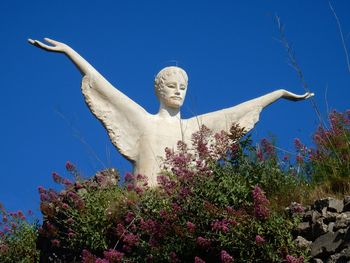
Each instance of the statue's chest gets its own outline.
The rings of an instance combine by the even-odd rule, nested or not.
[[[140,138],[139,147],[144,151],[150,152],[152,155],[159,156],[163,156],[165,148],[167,147],[172,149],[176,149],[177,142],[180,140],[184,140],[187,141],[187,134],[183,126],[179,123],[170,123],[150,122],[145,129]]]

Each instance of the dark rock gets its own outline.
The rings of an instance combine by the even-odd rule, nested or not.
[[[294,233],[295,241],[298,247],[304,249],[311,251],[311,255],[312,257],[309,262],[322,263],[350,263],[350,196],[346,196],[343,201],[338,200],[330,197],[318,200],[310,207],[307,208],[304,213],[301,213],[302,219]]]
[[[312,210],[310,210],[306,212],[303,217],[303,221],[307,221],[314,224],[318,218],[319,219],[321,216],[321,215],[318,211]]]
[[[328,207],[329,203],[329,198],[323,198],[325,199],[321,199],[314,201],[316,202],[312,205],[312,209],[314,210],[316,210],[321,213],[322,213],[323,209]]]
[[[344,212],[350,211],[350,196],[346,196],[343,201],[344,204],[343,211]]]
[[[350,261],[350,248],[344,248],[340,253],[336,253],[336,254],[330,256],[326,262],[327,263],[349,263]]]
[[[325,224],[327,224],[331,222],[335,222],[337,217],[339,214],[340,213],[331,212],[327,211],[326,214],[324,221]]]
[[[339,248],[343,241],[343,239],[342,239],[345,235],[346,231],[343,229],[341,229],[336,232],[328,232],[325,234],[317,238],[311,245],[311,255],[314,257],[322,257],[331,255],[335,253]]]
[[[328,230],[328,226],[323,222],[323,218],[319,218],[316,222],[312,227],[313,240],[317,239],[320,236],[326,234]]]
[[[296,230],[296,234],[302,236],[306,238],[308,238],[312,237],[311,232],[311,226],[309,222],[300,222],[297,227]]]
[[[343,201],[333,198],[329,197],[328,198],[320,199],[321,200],[316,200],[312,208],[323,214],[324,210],[325,207],[327,211],[333,212],[338,212],[338,213],[343,211],[344,203]]]

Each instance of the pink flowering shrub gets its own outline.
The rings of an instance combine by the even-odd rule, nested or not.
[[[329,127],[327,128],[320,126],[314,135],[313,139],[316,147],[311,149],[309,157],[313,167],[312,179],[317,182],[331,178],[345,178],[349,179],[350,175],[350,110],[343,113],[332,111],[329,115]]]
[[[53,180],[63,186],[63,190],[58,192],[53,189],[38,188],[41,202],[40,207],[43,217],[43,223],[39,230],[39,234],[38,245],[41,251],[41,259],[53,258],[57,260],[71,261],[82,253],[82,249],[87,248],[92,251],[98,251],[111,246],[108,235],[111,231],[113,225],[112,212],[108,210],[111,203],[120,203],[122,191],[118,186],[119,176],[117,172],[113,169],[108,169],[101,172],[89,180],[83,180],[74,165],[67,161],[66,170],[74,176],[74,182],[62,177],[57,173],[52,174]]]
[[[52,174],[52,179],[63,187],[61,191],[39,187],[40,207],[43,217],[43,223],[39,230],[38,247],[41,253],[40,257],[41,261],[95,263],[136,262],[283,262],[287,256],[298,258],[302,256],[307,259],[307,254],[296,246],[292,240],[291,231],[298,222],[298,217],[292,217],[287,213],[277,213],[271,205],[270,200],[278,197],[292,184],[296,185],[300,182],[280,169],[272,147],[267,140],[263,143],[261,159],[256,160],[256,148],[252,146],[249,136],[244,138],[244,130],[234,125],[229,134],[224,132],[215,134],[204,126],[193,135],[191,146],[179,141],[177,150],[166,149],[162,172],[158,177],[159,188],[148,188],[146,176],[126,174],[123,187],[118,185],[119,176],[113,169],[105,170],[88,180],[83,180],[73,163],[67,162],[66,169],[75,180],[69,180],[56,173]]]
[[[335,111],[331,112],[328,117],[329,121],[328,128],[324,125],[319,126],[313,136],[314,147],[307,147],[301,143],[299,139],[295,139],[295,145],[298,153],[297,158],[298,163],[312,184],[317,185],[325,184],[330,186],[330,191],[334,193],[340,193],[345,194],[350,193],[350,183],[349,185],[350,170],[350,110],[348,110],[343,113]]]
[[[286,253],[298,255],[302,254],[291,240],[291,231],[297,222],[297,218],[289,218],[285,215],[277,214],[270,210],[268,197],[255,180],[248,176],[256,170],[245,151],[249,144],[249,139],[238,140],[243,136],[243,131],[237,127],[233,127],[230,134],[221,133],[214,136],[205,126],[200,131],[193,135],[193,144],[189,145],[179,142],[177,152],[166,148],[166,157],[164,161],[164,172],[158,177],[159,189],[142,189],[138,191],[133,187],[126,186],[126,191],[138,194],[138,199],[127,201],[128,210],[123,217],[115,218],[113,236],[114,244],[113,249],[123,254],[123,260],[133,262],[280,262],[284,260]],[[104,259],[103,255],[99,254],[94,257]],[[127,181],[134,179],[128,174]]]
[[[37,235],[37,224],[28,222],[25,215],[22,211],[13,212],[9,212],[5,210],[5,209],[0,202],[0,262],[6,263],[19,262],[39,262],[39,252],[36,247]],[[28,211],[28,216],[31,216],[32,212]]]

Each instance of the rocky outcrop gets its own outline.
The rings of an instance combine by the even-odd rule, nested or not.
[[[326,198],[318,200],[311,206],[307,208],[304,212],[301,212],[302,220],[295,231],[296,241],[299,246],[310,250],[312,258],[309,262],[322,263],[350,263],[350,195],[341,200],[330,198]]]

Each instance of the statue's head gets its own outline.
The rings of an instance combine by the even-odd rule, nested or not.
[[[186,72],[182,69],[174,66],[170,66],[163,69],[158,73],[155,79],[155,88],[156,94],[161,103],[168,107],[173,108],[180,108],[184,101],[187,89],[188,79]]]

